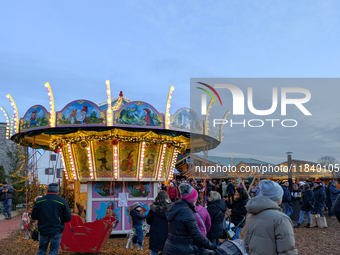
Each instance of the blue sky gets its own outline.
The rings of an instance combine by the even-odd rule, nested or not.
[[[160,111],[165,112],[167,94],[170,86],[175,85],[172,113],[181,107],[189,106],[190,78],[243,77],[339,77],[340,41],[339,31],[340,23],[339,17],[340,1],[248,1],[33,1],[1,1],[0,10],[0,103],[10,112],[10,104],[4,96],[9,92],[16,101],[21,118],[31,105],[38,104],[48,107],[48,97],[44,85],[46,81],[50,82],[54,95],[56,110],[60,110],[69,102],[79,99],[87,99],[97,103],[104,101],[106,96],[105,79],[111,80],[112,96],[118,95],[121,89],[128,99],[148,102]],[[5,117],[0,114],[0,121],[5,122]]]

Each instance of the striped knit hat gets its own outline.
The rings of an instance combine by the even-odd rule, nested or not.
[[[198,194],[196,190],[188,184],[186,183],[182,183],[179,187],[180,195],[181,199],[186,200],[190,203],[191,203],[195,202],[198,198]]]

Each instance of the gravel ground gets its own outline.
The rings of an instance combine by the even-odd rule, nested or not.
[[[306,228],[294,229],[296,242],[296,246],[299,250],[299,254],[305,255],[324,254],[330,255],[328,254],[340,255],[340,249],[339,241],[340,231],[340,225],[337,220],[327,217],[328,228],[321,229],[317,228],[312,228],[308,229]],[[35,255],[38,250],[38,243],[31,240],[25,240],[23,232],[19,230],[14,232],[7,238],[0,240],[0,253],[2,254]],[[129,250],[125,249],[127,239],[123,237],[110,238],[99,254],[103,255],[114,254],[120,254],[122,255],[127,254],[132,255],[136,254],[141,255],[151,254],[148,248],[148,236],[144,242],[145,247],[144,251],[137,251],[135,247],[134,250]],[[59,254],[67,255],[85,254],[83,253],[79,253],[63,252],[60,250]],[[304,227],[305,223],[302,224]]]

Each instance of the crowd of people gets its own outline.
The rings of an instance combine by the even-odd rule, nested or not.
[[[142,226],[144,219],[150,226],[149,248],[152,255],[160,254],[167,255],[179,254],[194,255],[203,254],[205,249],[216,250],[220,243],[220,238],[239,239],[241,231],[245,226],[244,239],[244,245],[248,254],[297,254],[292,221],[290,216],[298,210],[299,215],[298,222],[295,228],[300,228],[306,214],[307,217],[307,228],[311,228],[311,214],[318,214],[322,217],[325,208],[331,217],[337,217],[340,223],[340,191],[337,187],[337,181],[330,182],[327,186],[319,180],[294,183],[292,191],[289,191],[289,182],[284,180],[280,183],[267,180],[263,180],[249,189],[251,194],[246,193],[247,188],[241,184],[236,187],[232,181],[222,181],[218,182],[208,181],[207,185],[203,185],[193,180],[182,179],[178,181],[174,180],[167,185],[160,183],[158,195],[150,206],[149,214],[145,215],[141,214],[141,204],[137,202],[133,204],[130,213],[133,227],[137,235],[136,246],[143,247],[143,231]],[[38,220],[38,227],[40,234],[38,255],[46,253],[49,242],[50,244],[50,254],[58,254],[59,247],[64,224],[72,220],[68,204],[66,200],[58,196],[58,184],[49,184],[47,195],[36,199],[31,215],[32,219]],[[10,198],[14,191],[11,186],[4,183],[0,190],[0,198],[6,206],[11,203]],[[228,224],[233,224],[232,235],[226,236],[226,215],[230,215]],[[10,211],[6,210],[9,219],[11,217]]]
[[[292,191],[289,190],[289,183],[286,179],[281,182],[275,182],[268,180],[263,180],[250,188],[250,195],[246,191],[247,187],[236,185],[231,181],[208,181],[205,186],[193,180],[180,179],[171,181],[168,186],[163,183],[159,185],[160,192],[167,192],[170,203],[176,201],[165,214],[164,223],[168,222],[169,234],[162,254],[201,254],[204,248],[213,249],[220,244],[220,240],[224,235],[224,227],[225,213],[230,214],[230,222],[234,225],[232,240],[239,239],[241,231],[246,224],[244,243],[248,254],[297,254],[293,228],[299,228],[307,215],[307,228],[311,228],[311,214],[319,214],[320,218],[324,216],[323,211],[327,210],[331,217],[337,216],[340,223],[340,207],[338,183],[334,181],[327,185],[319,180],[293,183]],[[187,229],[179,225],[185,222],[181,214],[189,215],[188,206],[194,216],[190,218],[191,224],[195,221],[201,235],[185,232]],[[184,188],[197,191],[197,195],[190,200],[186,199]],[[292,214],[297,214],[297,223],[294,227],[291,218]],[[187,241],[182,244],[187,248],[182,247],[176,240]],[[150,235],[150,247],[152,247],[152,235]],[[207,201],[207,207],[203,206]],[[191,230],[193,226],[189,225]],[[208,241],[203,237],[207,237]],[[264,237],[266,241],[264,245]]]

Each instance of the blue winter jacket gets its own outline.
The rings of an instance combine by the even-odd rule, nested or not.
[[[330,194],[330,198],[332,201],[336,200],[339,194],[340,194],[340,190],[339,190],[333,185],[331,185],[329,189]]]
[[[141,225],[143,224],[142,220],[145,219],[146,219],[146,215],[143,215],[139,212],[135,210],[131,210],[130,213],[130,215],[132,218],[133,225]]]
[[[282,202],[285,203],[287,203],[291,202],[291,195],[287,187],[283,185],[281,185],[282,188],[284,193],[282,198]]]

